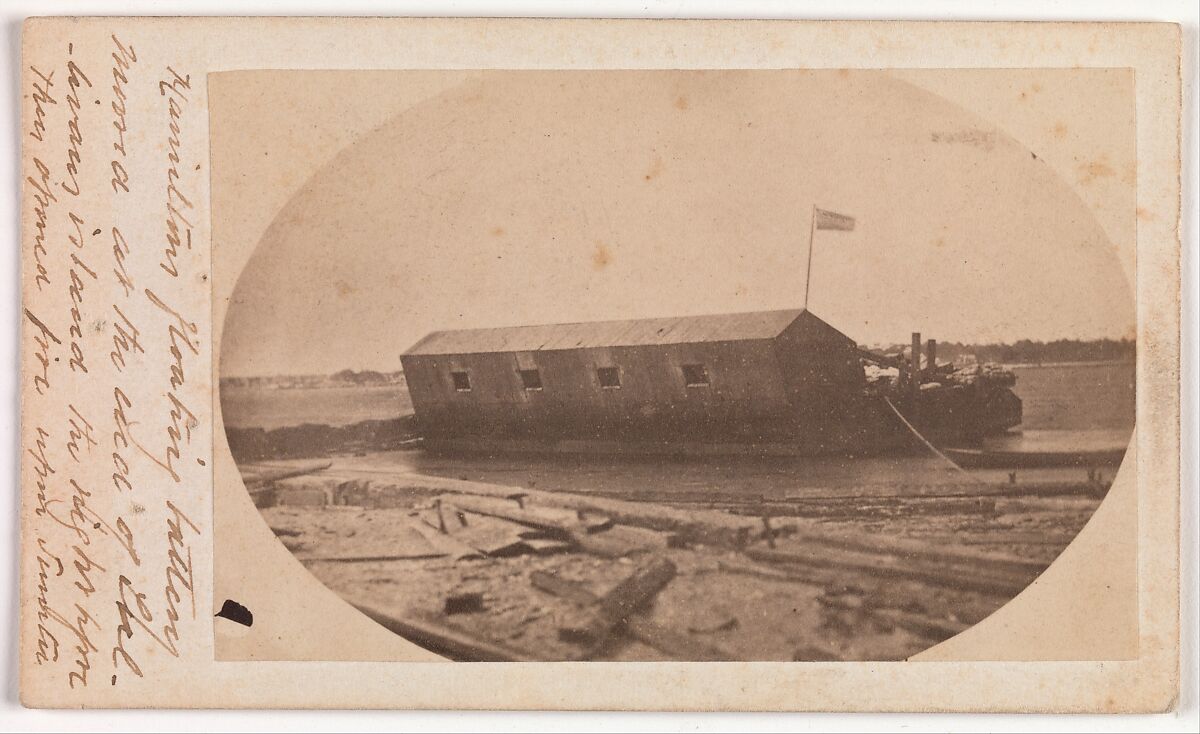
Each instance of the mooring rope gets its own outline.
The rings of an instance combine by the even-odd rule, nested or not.
[[[905,417],[892,402],[887,396],[882,396],[886,403],[900,420],[912,433],[918,440],[936,456],[967,477],[972,481],[978,483],[985,483],[980,478],[970,473],[947,456],[923,436]]]

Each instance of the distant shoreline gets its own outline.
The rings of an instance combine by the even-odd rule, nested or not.
[[[325,383],[306,385],[289,385],[273,384],[243,385],[237,384],[233,385],[225,384],[221,389],[272,390],[284,391],[303,390],[352,389],[371,388],[383,389],[388,388],[402,388],[407,386],[405,382],[391,382],[389,383],[366,383],[362,384],[346,383],[329,384]]]
[[[1079,366],[1080,367],[1091,367],[1125,365],[1132,365],[1136,364],[1136,360],[1132,359],[1120,359],[1118,360],[1084,361],[1037,362],[1015,363],[1005,363],[1001,365],[1006,369],[1015,369],[1067,367]]]
[[[314,377],[309,375],[302,376],[285,376],[248,378],[244,377],[220,378],[221,388],[230,388],[260,390],[311,390],[353,388],[384,388],[403,387],[407,384],[402,379],[388,382],[370,382],[362,383],[322,381],[310,384],[282,384],[267,382],[255,385],[229,384],[229,381],[240,382],[249,379],[266,381],[277,380],[281,382]],[[1070,367],[1074,366],[1085,367],[1111,366],[1136,363],[1135,359],[1119,359],[1113,360],[997,363],[1007,369],[1016,369]],[[968,363],[955,367],[969,367]]]

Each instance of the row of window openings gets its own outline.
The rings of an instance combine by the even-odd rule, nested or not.
[[[685,387],[701,387],[709,385],[709,376],[704,364],[683,364],[681,368]],[[621,387],[620,373],[617,367],[598,367],[596,371],[597,380],[601,389],[616,389]],[[544,388],[539,369],[519,369],[518,372],[525,391],[540,391]],[[465,371],[450,371],[454,389],[459,392],[469,392],[472,388],[469,373]]]

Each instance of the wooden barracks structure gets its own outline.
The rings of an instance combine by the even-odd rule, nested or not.
[[[400,356],[420,430],[427,441],[561,441],[718,442],[749,443],[785,440],[819,450],[828,443],[844,443],[843,429],[864,386],[864,374],[855,342],[805,309],[679,317],[431,332]]]

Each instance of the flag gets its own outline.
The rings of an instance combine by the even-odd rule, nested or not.
[[[855,218],[834,212],[825,210],[819,208],[815,208],[815,228],[818,230],[830,230],[853,231],[855,224]]]

